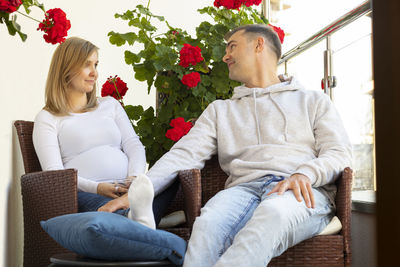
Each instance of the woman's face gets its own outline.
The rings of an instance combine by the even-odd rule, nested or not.
[[[75,91],[83,93],[87,93],[91,92],[94,88],[94,86],[98,77],[97,67],[98,63],[98,55],[97,51],[95,51],[89,56],[79,72],[76,76],[72,78],[71,83],[70,89],[74,90]]]

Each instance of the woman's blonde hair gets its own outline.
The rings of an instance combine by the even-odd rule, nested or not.
[[[67,95],[67,90],[73,78],[78,75],[81,69],[90,55],[94,52],[98,52],[98,47],[86,40],[76,37],[71,37],[67,39],[57,47],[53,55],[50,66],[46,83],[45,92],[45,105],[44,109],[58,116],[68,115],[70,110],[70,104]],[[83,112],[91,110],[97,107],[96,90],[96,83],[93,90],[87,94],[88,101],[86,107],[82,110]]]

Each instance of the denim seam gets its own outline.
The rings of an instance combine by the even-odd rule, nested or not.
[[[258,200],[256,197],[252,197],[243,211],[235,222],[231,228],[231,231],[228,233],[224,235],[223,244],[225,247],[226,240],[231,236],[232,232],[236,229],[237,225],[241,222],[248,212],[250,208],[253,204],[255,202]],[[221,256],[224,252],[224,248],[223,248],[218,252],[219,256]]]

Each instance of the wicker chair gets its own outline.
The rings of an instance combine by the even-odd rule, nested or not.
[[[350,229],[351,221],[351,205],[352,171],[350,168],[345,168],[341,176],[336,182],[337,186],[336,205],[336,215],[340,220],[343,226],[341,232],[335,235],[317,236],[302,242],[290,248],[279,257],[273,258],[267,267],[308,267],[312,266],[319,267],[351,267],[351,234]],[[218,160],[215,156],[214,158],[207,162],[206,166],[201,173],[201,180],[202,206],[213,196],[219,191],[223,189],[227,176],[220,168]]]
[[[57,244],[40,228],[38,222],[58,215],[77,212],[76,181],[76,170],[69,170],[38,172],[41,168],[32,144],[32,136],[33,122],[21,121],[16,121],[15,125],[19,137],[26,174],[22,177],[21,183],[22,187],[25,231],[24,251],[24,262],[39,262],[43,264],[29,265],[24,266],[42,266],[47,263],[50,256],[57,253],[69,252]],[[350,233],[352,169],[346,168],[343,172],[341,178],[337,180],[338,192],[336,197],[337,215],[344,226],[339,234],[327,236],[318,236],[305,241],[289,249],[284,253],[270,262],[269,266],[303,266],[330,267],[351,267]],[[206,163],[203,170],[196,169],[181,171],[178,176],[182,185],[175,198],[166,213],[178,210],[185,210],[186,223],[177,228],[165,229],[188,240],[190,236],[191,229],[196,217],[200,215],[200,208],[213,196],[224,187],[227,176],[220,168],[218,160],[216,155]],[[40,196],[41,205],[33,204],[30,199],[36,199]],[[55,187],[59,190],[54,192]]]
[[[341,175],[336,182],[337,187],[336,204],[336,215],[340,220],[342,224],[342,229],[340,233],[333,235],[317,236],[302,242],[290,248],[278,257],[272,259],[267,267],[308,267],[312,266],[319,267],[351,267],[351,234],[350,230],[351,222],[351,192],[353,175],[351,168],[345,168]],[[205,167],[201,171],[196,169],[183,171],[179,173],[181,180],[187,181],[183,187],[186,205],[191,205],[190,207],[186,207],[185,212],[190,211],[190,214],[186,214],[189,228],[191,228],[196,217],[200,215],[200,208],[212,197],[219,191],[223,189],[227,176],[220,167],[217,157],[215,156],[206,163]],[[197,195],[197,192],[202,195]]]
[[[59,245],[48,235],[42,229],[39,222],[56,216],[78,212],[77,197],[77,171],[73,169],[60,170],[54,171],[41,171],[41,167],[33,146],[32,138],[33,122],[29,121],[16,121],[14,124],[16,128],[19,140],[26,174],[21,177],[21,188],[23,205],[24,223],[24,266],[49,266],[51,257],[57,261],[60,258],[51,256],[63,254],[62,258],[71,261],[77,260],[87,263],[78,266],[104,266],[98,261],[92,261],[76,256],[71,256],[72,253]],[[200,195],[200,187],[195,185],[194,183],[200,184],[200,175],[194,177],[183,174],[181,177],[181,187],[178,191],[177,196],[169,208],[168,212],[179,210],[184,210],[187,215],[188,221],[192,224],[195,217],[192,211],[197,209],[193,204],[184,204],[183,191],[192,196],[186,198],[193,203],[199,202],[193,201],[193,195]],[[119,263],[105,262],[105,266],[169,266],[168,262],[164,261],[158,262],[139,262],[128,265],[128,262]],[[178,235],[187,240],[189,238],[191,229],[187,226],[190,224],[184,224],[179,227],[168,229],[164,229]],[[64,266],[55,263],[51,266]],[[185,210],[185,206],[189,210]]]

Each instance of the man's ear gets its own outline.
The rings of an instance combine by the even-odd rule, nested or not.
[[[263,37],[259,36],[258,38],[257,36],[256,43],[256,51],[259,52],[263,51],[265,43],[265,41]]]

